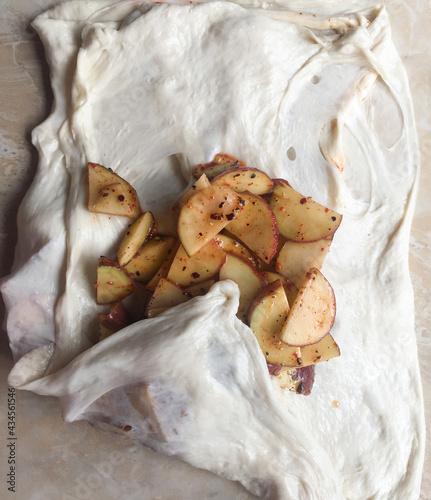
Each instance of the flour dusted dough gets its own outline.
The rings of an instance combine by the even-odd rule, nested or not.
[[[71,1],[37,18],[34,25],[44,43],[51,70],[55,105],[49,118],[34,131],[33,139],[40,155],[39,172],[19,211],[19,239],[13,273],[1,283],[6,304],[8,333],[16,362],[8,380],[16,387],[61,398],[66,420],[85,419],[132,426],[135,437],[155,450],[179,456],[193,465],[241,482],[251,493],[273,499],[404,499],[418,497],[423,458],[424,436],[423,406],[413,325],[413,299],[408,270],[408,237],[417,183],[417,144],[406,76],[391,41],[386,9],[369,2],[281,2],[271,7],[259,2],[211,2],[195,5]],[[194,164],[210,160],[217,151],[229,152],[274,177],[285,177],[299,192],[343,213],[343,220],[323,269],[337,296],[337,317],[332,333],[341,349],[341,357],[316,367],[316,383],[309,398],[278,390],[271,381],[257,343],[247,327],[235,318],[239,289],[231,282],[220,282],[204,297],[195,299],[153,319],[140,321],[95,346],[95,319],[100,308],[94,301],[95,264],[98,256],[112,253],[128,221],[91,213],[86,210],[86,161],[99,162],[114,169],[138,190],[143,208],[161,214],[186,186]],[[143,392],[154,401],[154,409],[139,407]]]

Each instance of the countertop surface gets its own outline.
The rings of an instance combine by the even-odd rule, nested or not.
[[[63,423],[59,406],[55,398],[43,398],[28,392],[16,393],[17,490],[15,494],[8,492],[4,472],[0,479],[0,497],[23,500],[51,499],[55,484],[60,499],[108,499],[112,498],[165,500],[178,499],[178,488],[183,498],[237,500],[252,498],[242,487],[168,457],[158,456],[150,450],[135,444],[126,435],[108,435],[84,422]],[[0,0],[2,13],[0,23],[0,276],[6,276],[11,268],[16,237],[16,217],[19,204],[29,186],[37,167],[37,154],[30,141],[30,131],[49,114],[52,98],[49,83],[49,74],[41,43],[29,24],[32,19],[58,2],[54,0]],[[410,240],[410,270],[415,293],[416,331],[425,403],[426,421],[431,422],[431,309],[429,298],[431,290],[431,135],[431,42],[429,35],[431,20],[431,3],[427,0],[388,0],[387,5],[393,29],[393,38],[408,73],[414,105],[422,160],[421,180]],[[11,451],[7,446],[7,375],[13,365],[5,333],[0,335],[0,426],[0,468],[3,472]],[[431,439],[428,435],[421,495],[421,500],[431,500]],[[1,301],[0,315],[4,317],[4,306]]]

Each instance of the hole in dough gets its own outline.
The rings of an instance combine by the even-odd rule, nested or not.
[[[292,147],[290,147],[287,151],[286,153],[289,160],[294,161],[296,158],[296,152],[294,148]]]
[[[311,83],[316,85],[317,84],[320,82],[320,77],[316,75],[314,75],[311,80]]]

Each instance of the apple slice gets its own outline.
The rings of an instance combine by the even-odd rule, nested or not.
[[[185,205],[181,209],[178,222],[178,234],[181,242],[188,255],[192,256],[217,234],[231,221],[236,218],[247,202],[244,198],[228,187],[216,186],[210,186],[210,187],[199,190],[193,194]]]
[[[130,319],[129,315],[122,302],[120,301],[112,304],[109,313],[100,313],[98,316],[99,320],[100,330],[99,341],[103,340],[108,337],[124,328],[130,324]]]
[[[329,333],[321,340],[315,344],[302,347],[285,345],[280,338],[285,319],[289,312],[289,307],[281,280],[277,280],[266,286],[255,298],[251,304],[248,313],[248,324],[256,336],[267,362],[278,367],[303,367],[327,360],[340,355],[340,349]]]
[[[222,173],[212,179],[211,185],[227,186],[240,193],[247,191],[256,195],[266,194],[272,192],[273,186],[273,181],[267,174],[260,170],[254,168],[244,167],[237,167]]]
[[[241,243],[234,238],[228,235],[220,233],[213,238],[218,242],[225,252],[228,252],[237,256],[247,261],[255,267],[257,267],[257,260],[255,256]]]
[[[287,344],[293,346],[303,346],[314,344],[319,341],[329,332],[333,325],[335,318],[336,309],[335,296],[332,287],[318,269],[312,268],[307,274],[306,278],[299,291],[280,334],[281,340]]]
[[[142,211],[136,191],[130,184],[121,177],[113,172],[113,171],[95,163],[88,163],[88,183],[89,187],[88,206],[88,210],[92,212],[113,215],[125,216],[135,218],[140,215]]]
[[[180,286],[164,278],[161,278],[158,283],[155,290],[148,303],[146,315],[154,318],[148,312],[154,309],[167,309],[190,300],[190,296],[182,290]]]
[[[274,189],[269,202],[277,220],[280,233],[290,240],[302,242],[307,242],[320,240],[326,238],[335,232],[341,223],[342,216],[338,213],[314,201],[309,197],[305,197],[293,189],[286,181],[277,179],[274,184]]]
[[[307,366],[331,359],[340,355],[340,348],[329,333],[321,340],[314,344],[296,348],[290,347],[292,349],[296,349],[296,366]]]
[[[204,172],[208,178],[208,179],[212,179],[221,173],[236,167],[240,166],[245,167],[247,163],[230,155],[222,153],[217,153],[212,162],[197,165],[195,170],[192,175],[197,178]]]
[[[106,186],[114,183],[119,182],[119,176],[110,169],[96,163],[89,162],[87,165],[88,173],[88,208],[91,212],[94,204],[99,197],[100,190]]]
[[[237,315],[241,320],[245,321],[247,315],[247,311],[256,294],[263,288],[264,284],[263,279],[253,266],[247,261],[231,253],[227,253],[227,259],[220,271],[220,280],[230,279],[238,285],[240,292],[239,308]]]
[[[183,246],[180,246],[174,258],[166,279],[168,279],[181,286],[188,286],[205,281],[218,274],[226,259],[226,254],[216,241],[212,239],[190,258]]]
[[[157,236],[154,238],[147,241],[125,267],[128,273],[132,275],[135,280],[144,283],[148,283],[153,277],[168,257],[174,246],[176,241],[174,237],[170,236]]]
[[[133,279],[114,261],[101,256],[98,261],[96,293],[96,299],[98,304],[107,304],[119,301],[131,294],[135,287]]]
[[[202,174],[186,193],[183,195],[178,204],[179,208],[183,207],[184,205],[196,191],[200,190],[204,188],[212,186],[210,182],[205,174]]]
[[[278,237],[278,228],[276,219],[273,212],[267,202],[260,197],[251,193],[246,192],[241,194],[247,202],[242,211],[227,225],[226,229],[239,239],[246,245],[261,259],[265,262],[270,262],[276,253]]]
[[[168,256],[151,280],[147,283],[146,288],[149,292],[154,292],[158,283],[161,278],[167,278],[170,268],[177,252],[181,244],[177,239],[173,247],[170,251]]]
[[[275,268],[275,261],[277,257],[279,252],[287,240],[279,233],[278,236],[277,246],[275,254],[271,262],[266,262],[261,259],[257,258],[257,266],[260,271],[267,271],[274,272]]]
[[[246,164],[243,160],[239,159],[232,155],[225,153],[220,153],[222,152],[215,154],[213,161],[214,163],[223,164],[237,163],[239,167],[240,166],[246,166]]]
[[[316,268],[320,270],[331,245],[332,239],[328,238],[312,242],[303,242],[287,241],[279,253],[275,265],[276,271],[283,275],[291,281],[298,287],[302,284],[309,269]]]
[[[269,283],[271,283],[277,280],[281,280],[284,288],[289,305],[293,303],[296,298],[298,291],[297,287],[287,278],[278,273],[273,272],[269,271],[262,271],[261,274],[264,279]]]
[[[146,212],[138,218],[128,229],[117,251],[117,258],[120,266],[124,266],[129,262],[152,233],[155,232],[155,223],[153,215],[151,212]]]
[[[292,354],[294,357],[294,351],[284,345],[279,336],[289,312],[289,306],[281,279],[270,283],[258,293],[252,301],[249,308],[247,316],[247,322],[255,335],[264,354],[267,362],[279,365],[292,365]],[[296,363],[292,366],[297,366]]]
[[[190,298],[198,296],[202,296],[206,294],[215,282],[215,280],[207,280],[202,282],[183,288],[184,291]]]

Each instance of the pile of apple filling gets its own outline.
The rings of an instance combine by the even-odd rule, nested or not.
[[[150,211],[143,213],[135,188],[111,170],[95,163],[88,163],[89,198],[88,209],[92,212],[130,217],[133,221],[122,240],[115,259],[100,257],[97,270],[96,299],[98,304],[110,304],[110,311],[99,315],[100,341],[130,324],[131,319],[122,300],[133,293],[137,284],[143,285],[148,293],[144,317],[152,318],[175,306],[207,292],[215,281],[229,279],[237,283],[240,293],[238,316],[255,334],[272,375],[277,377],[280,386],[304,394],[309,394],[314,380],[314,364],[339,356],[340,350],[330,333],[335,318],[336,304],[332,287],[319,270],[329,249],[334,234],[341,222],[341,215],[296,192],[285,180],[271,178],[264,172],[247,166],[244,162],[226,154],[217,154],[212,162],[198,165],[193,174],[197,180],[181,199],[173,212],[177,220],[177,235],[158,234],[155,218]]]

